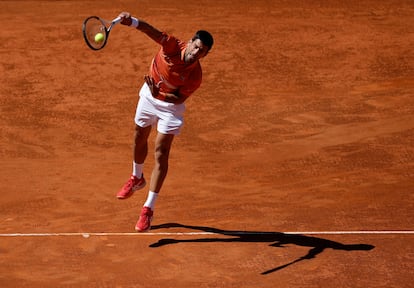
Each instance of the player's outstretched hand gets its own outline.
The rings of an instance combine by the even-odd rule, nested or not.
[[[120,23],[127,26],[130,26],[132,22],[131,15],[129,12],[122,12],[117,16],[120,17],[122,19]]]

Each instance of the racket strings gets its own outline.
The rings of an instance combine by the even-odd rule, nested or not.
[[[106,27],[102,21],[98,18],[92,17],[88,19],[84,22],[84,24],[83,31],[85,40],[91,49],[98,50],[102,48],[106,44],[107,36]]]

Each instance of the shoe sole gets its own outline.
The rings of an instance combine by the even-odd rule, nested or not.
[[[124,196],[121,196],[117,195],[116,197],[121,200],[126,199],[130,197],[134,194],[135,191],[142,189],[146,186],[146,182],[144,180],[144,183],[138,186],[134,186],[131,191],[132,192]]]
[[[145,230],[140,230],[139,228],[135,227],[135,231],[140,233],[144,233],[150,231],[151,227]]]

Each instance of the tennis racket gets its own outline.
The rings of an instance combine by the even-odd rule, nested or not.
[[[84,20],[83,25],[83,29],[82,27],[84,39],[89,48],[93,50],[99,50],[103,48],[106,44],[111,30],[116,24],[120,23],[122,19],[119,16],[110,22],[100,18],[96,16],[90,16]]]

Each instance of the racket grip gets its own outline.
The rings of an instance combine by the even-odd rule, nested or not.
[[[123,20],[122,19],[121,17],[118,17],[112,20],[112,25],[114,25],[119,23]]]

